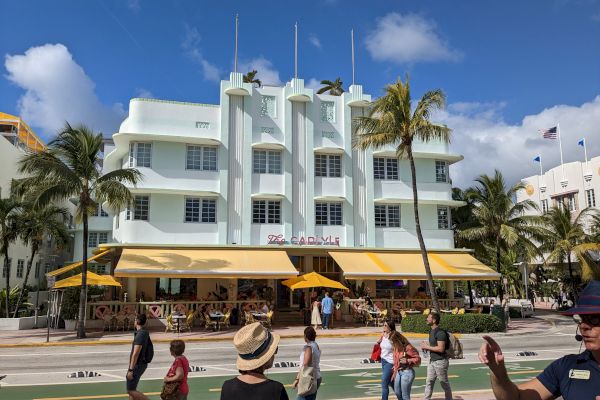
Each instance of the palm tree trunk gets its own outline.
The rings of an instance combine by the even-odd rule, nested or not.
[[[474,306],[474,301],[472,291],[471,281],[467,281],[469,297],[469,300],[470,308],[473,308]]]
[[[31,256],[28,262],[25,276],[18,299],[17,301],[15,310],[13,314],[13,318],[16,318],[19,307],[22,300],[26,285],[27,285],[34,258],[37,251],[37,244],[33,243],[32,242]]]
[[[570,297],[574,304],[575,304],[577,298],[575,281],[573,271],[571,256],[571,252],[569,251],[567,255],[567,257],[569,272],[571,283],[571,292]]]
[[[407,147],[407,151],[411,169],[414,213],[416,231],[427,277],[428,286],[434,309],[439,313],[440,311],[440,307],[435,289],[427,252],[421,230],[418,209],[418,199],[416,177],[416,170],[412,150],[412,144]]]
[[[9,261],[8,254],[8,246],[5,246],[4,257],[4,267],[6,271],[6,318],[9,318],[9,312],[10,312],[9,308],[10,286],[10,273],[8,261]]]
[[[78,321],[77,338],[86,338],[85,329],[86,306],[87,292],[87,267],[88,233],[88,216],[87,211],[84,206],[83,219],[83,247],[82,270],[82,278],[80,296],[80,301],[78,317]]]
[[[500,258],[500,241],[499,236],[496,241],[496,269],[499,274],[501,270],[500,263],[501,265]],[[503,285],[503,281],[501,280],[498,286],[499,298],[500,296],[500,301],[502,301],[504,294]],[[501,279],[503,279],[502,275],[501,274]]]

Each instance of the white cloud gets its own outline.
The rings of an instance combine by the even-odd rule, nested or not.
[[[377,21],[376,29],[368,34],[366,40],[366,47],[373,58],[378,61],[389,61],[397,63],[426,62],[447,60],[456,62],[462,58],[462,54],[458,51],[450,48],[446,42],[437,34],[435,23],[413,14],[403,15],[392,12]]]
[[[323,85],[320,84],[320,80],[314,79],[316,78],[311,78],[305,85],[305,87],[311,89],[315,90],[315,92],[323,86]]]
[[[140,0],[127,0],[127,7],[131,10],[136,13],[140,11],[141,9],[141,5]]]
[[[186,24],[185,27],[186,34],[181,46],[187,56],[196,62],[200,67],[204,79],[213,82],[219,82],[221,73],[218,67],[206,60],[201,51],[199,45],[201,38],[198,31],[195,27],[191,27]]]
[[[144,98],[151,99],[156,97],[148,90],[144,88],[137,88],[135,91],[135,97],[142,98]]]
[[[593,135],[600,124],[600,95],[591,101],[578,106],[559,105],[548,108],[536,114],[527,116],[518,124],[507,124],[500,115],[504,104],[459,103],[449,105],[448,109],[437,114],[434,120],[445,124],[453,129],[452,142],[450,146],[452,152],[464,155],[465,159],[451,166],[453,185],[464,188],[472,185],[475,177],[482,174],[493,174],[494,169],[498,169],[503,173],[508,184],[513,184],[521,179],[539,173],[539,166],[532,158],[541,153],[544,171],[560,164],[559,146],[556,140],[543,139],[538,130],[552,127],[559,123],[565,162],[583,160],[583,150],[576,142],[583,137],[587,137],[588,156],[600,156],[600,140],[594,140]]]
[[[24,54],[14,55],[5,55],[5,67],[8,73],[5,78],[26,91],[19,99],[17,106],[20,115],[30,126],[42,128],[40,134],[47,138],[52,135],[67,121],[72,125],[83,123],[95,130],[109,135],[115,132],[125,115],[122,104],[118,103],[108,106],[101,103],[95,92],[95,84],[85,72],[81,66],[76,63],[68,49],[63,44],[47,44],[29,49]]]
[[[309,42],[314,46],[319,49],[323,48],[319,38],[314,34],[310,34],[312,35],[309,35]]]
[[[247,62],[241,62],[238,70],[244,74],[255,69],[257,72],[256,78],[260,80],[263,85],[272,86],[281,86],[282,84],[279,73],[273,66],[272,62],[261,55]]]

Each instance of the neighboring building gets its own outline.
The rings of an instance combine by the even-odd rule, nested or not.
[[[282,87],[257,87],[242,82],[242,74],[232,72],[230,81],[221,81],[220,106],[138,98],[130,100],[129,114],[105,149],[104,172],[133,166],[143,173],[143,181],[133,189],[135,203],[108,218],[100,214],[90,220],[90,253],[96,244],[105,249],[115,249],[116,277],[128,277],[125,289],[131,298],[155,298],[166,292],[188,298],[205,298],[212,291],[226,290],[234,298],[250,287],[257,291],[264,284],[274,290],[278,306],[295,305],[297,301],[277,279],[314,270],[338,281],[344,277],[368,281],[373,292],[394,289],[385,279],[423,279],[418,242],[415,231],[409,165],[407,160],[396,160],[394,147],[359,152],[352,148],[352,118],[365,114],[372,96],[363,94],[361,85],[353,85],[343,96],[316,95],[298,78]],[[417,143],[414,147],[419,193],[421,227],[428,248],[442,256],[432,255],[432,263],[439,262],[439,277],[453,274],[455,264],[445,255],[465,253],[453,250],[453,233],[450,222],[451,208],[463,204],[452,199],[448,166],[462,159],[462,155],[450,154],[446,143]],[[364,267],[354,268],[346,258],[353,250]],[[388,255],[406,258],[384,261]],[[420,283],[415,282],[408,289],[414,292]],[[388,268],[404,268],[402,273]],[[80,232],[75,243],[81,243]],[[407,265],[397,265],[399,259]]]
[[[530,215],[543,213],[554,207],[568,207],[576,215],[582,210],[588,207],[593,207],[600,210],[600,164],[600,157],[594,157],[586,163],[577,161],[557,166],[547,171],[542,175],[531,176],[521,180],[526,184],[526,188],[517,193],[517,201],[532,200],[537,204],[539,211],[529,210]]]
[[[21,176],[17,170],[17,164],[20,158],[24,155],[26,150],[39,151],[45,148],[43,141],[18,117],[0,112],[0,160],[0,198],[7,198],[10,194],[11,181]],[[40,251],[35,257],[29,279],[29,286],[45,285],[44,273],[52,270],[61,265],[67,260],[72,259],[68,252],[58,252],[54,243],[50,240],[45,240]],[[27,265],[30,255],[30,249],[19,240],[9,246],[10,282],[11,287],[20,286],[23,282]],[[4,267],[4,256],[0,254],[0,268],[2,272],[0,279],[0,288],[6,288],[6,275],[7,271]]]

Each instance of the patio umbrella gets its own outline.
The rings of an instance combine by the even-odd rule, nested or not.
[[[111,275],[100,275],[87,271],[87,285],[112,286],[116,286],[120,287],[122,285],[114,279]],[[56,282],[53,289],[64,289],[62,288],[81,286],[82,280],[82,275],[81,273],[70,277]]]
[[[335,289],[347,290],[349,289],[339,282],[332,280],[321,275],[315,272],[312,272],[293,278],[283,281],[282,284],[288,287],[292,290],[311,288],[318,287],[334,288]]]

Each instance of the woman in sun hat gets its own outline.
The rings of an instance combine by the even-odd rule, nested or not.
[[[280,336],[270,332],[257,322],[242,327],[234,337],[233,342],[238,354],[236,365],[239,371],[240,375],[224,382],[221,392],[221,400],[264,400],[268,399],[279,400],[289,400],[287,393],[283,385],[279,382],[268,379],[263,372],[272,367],[275,355],[277,352]]]

